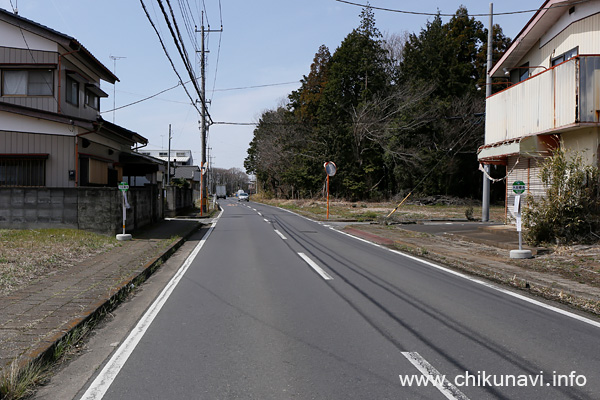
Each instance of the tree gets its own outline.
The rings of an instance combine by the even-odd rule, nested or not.
[[[384,94],[390,88],[390,77],[388,73],[390,62],[382,45],[381,35],[375,26],[375,19],[372,10],[368,7],[361,12],[361,24],[347,36],[332,56],[329,71],[329,79],[322,96],[318,112],[319,120],[319,135],[326,140],[328,161],[335,161],[339,168],[339,175],[332,188],[342,195],[354,198],[367,198],[371,189],[381,179],[383,172],[382,150],[373,141],[363,141],[352,127],[353,115],[362,103],[370,101],[373,97]]]
[[[527,230],[525,237],[527,241],[533,244],[556,242],[562,244],[567,244],[575,242],[597,242],[600,238],[598,234],[600,230],[600,173],[597,167],[586,165],[580,153],[569,153],[562,149],[554,150],[553,155],[545,160],[541,167],[540,177],[547,190],[545,195],[538,199],[531,196],[527,196],[523,214],[523,223]]]
[[[301,81],[301,85],[300,90],[292,92],[289,97],[290,100],[289,109],[293,111],[298,120],[302,122],[312,124],[316,123],[318,110],[321,98],[328,81],[329,70],[331,58],[330,50],[323,44],[319,49],[314,58],[309,75],[304,77]]]

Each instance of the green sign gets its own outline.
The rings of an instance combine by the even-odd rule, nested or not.
[[[118,189],[122,191],[127,191],[129,189],[129,185],[125,182],[121,182],[120,184],[119,182]]]
[[[526,186],[524,182],[522,181],[515,181],[513,184],[513,192],[516,194],[521,194],[525,192],[526,188]]]

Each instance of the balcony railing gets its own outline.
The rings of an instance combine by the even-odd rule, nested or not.
[[[549,133],[576,126],[581,123],[600,123],[600,56],[579,56],[532,77],[488,98],[486,102],[486,144],[490,144],[542,133]]]

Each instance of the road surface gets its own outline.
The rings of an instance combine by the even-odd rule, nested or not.
[[[93,399],[505,399],[600,399],[600,323],[509,292],[344,234],[328,226],[273,207],[229,199],[223,202],[223,212],[180,272],[128,338],[80,392],[78,398]]]

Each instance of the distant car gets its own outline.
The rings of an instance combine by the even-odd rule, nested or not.
[[[238,201],[245,201],[249,202],[249,195],[247,193],[243,192],[238,194]]]

